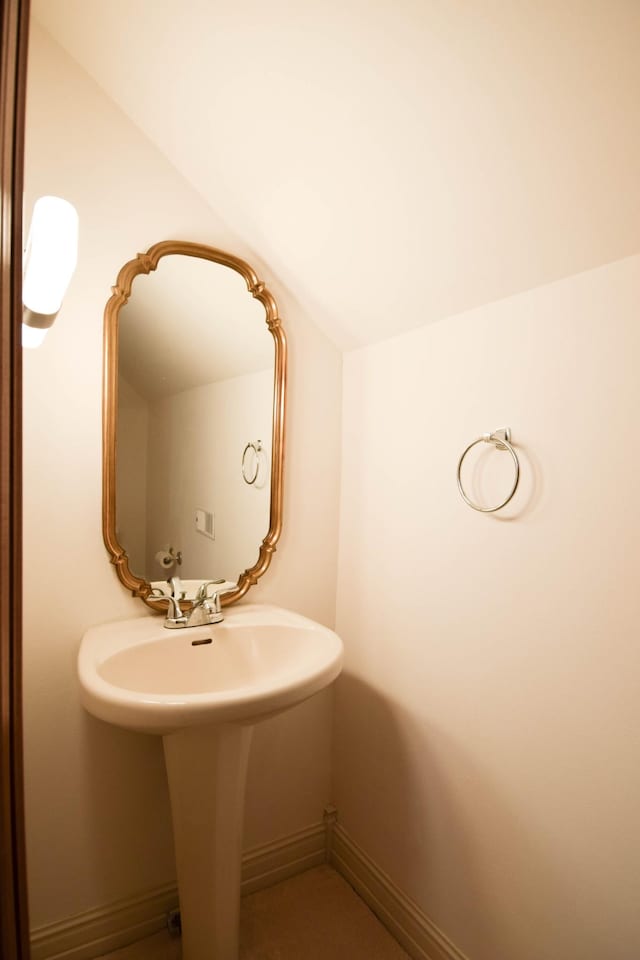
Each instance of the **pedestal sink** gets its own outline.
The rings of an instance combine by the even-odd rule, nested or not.
[[[272,606],[247,604],[229,608],[221,624],[171,631],[165,630],[161,618],[148,617],[99,625],[88,630],[82,639],[78,660],[82,704],[93,716],[128,729],[162,736],[169,783],[183,933],[183,960],[237,960],[244,787],[253,725],[304,700],[334,681],[342,665],[342,641],[333,631],[297,614]]]

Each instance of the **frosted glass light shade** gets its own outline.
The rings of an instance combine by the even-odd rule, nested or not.
[[[22,334],[21,343],[23,348],[33,349],[41,345],[47,333],[48,328],[36,328],[23,323],[22,326]]]
[[[44,327],[49,326],[59,309],[77,263],[78,233],[78,215],[72,204],[62,198],[47,196],[36,200],[24,260],[23,291],[23,303],[26,310],[43,318],[50,317],[50,322],[32,322],[27,315],[25,319],[29,326]]]

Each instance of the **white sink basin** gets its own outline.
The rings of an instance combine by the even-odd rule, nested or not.
[[[102,720],[140,732],[164,734],[195,725],[227,723],[252,723],[288,708],[318,692],[336,678],[342,665],[342,641],[333,631],[292,612],[266,605],[240,605],[227,610],[222,624],[168,631],[159,617],[149,617],[100,625],[89,629],[82,640],[78,663],[82,703],[89,712]]]
[[[78,660],[82,704],[91,714],[110,723],[141,732],[162,735],[171,802],[182,925],[182,960],[238,960],[238,937],[244,788],[253,724],[297,704],[327,686],[340,673],[343,651],[341,639],[332,631],[304,617],[276,607],[257,605],[238,605],[226,610],[222,624],[168,631],[159,616],[109,623],[89,629],[82,640]]]

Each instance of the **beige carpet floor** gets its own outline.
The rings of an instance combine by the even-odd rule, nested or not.
[[[329,866],[321,866],[247,897],[242,902],[240,960],[408,960],[408,956],[345,881]],[[171,940],[165,933],[158,935],[108,955],[102,960],[181,960],[180,940]]]

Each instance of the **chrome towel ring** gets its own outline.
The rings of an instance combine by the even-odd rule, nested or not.
[[[472,508],[480,512],[491,513],[501,509],[511,500],[518,486],[520,471],[518,457],[510,442],[511,438],[511,429],[507,427],[495,431],[489,434],[484,434],[466,447],[458,461],[457,474],[457,483],[459,491],[464,501]],[[515,478],[511,489],[505,499],[495,506],[489,507],[483,507],[473,502],[467,495],[463,487],[461,479],[461,469],[465,457],[474,446],[482,442],[493,444],[497,450],[508,451],[511,455],[515,469]]]
[[[249,485],[253,485],[256,481],[258,477],[260,466],[260,453],[262,450],[262,445],[260,440],[253,442],[249,442],[245,447],[242,456],[242,475],[245,482]],[[254,467],[252,477],[247,467],[247,455],[250,450],[253,450],[254,456]]]

